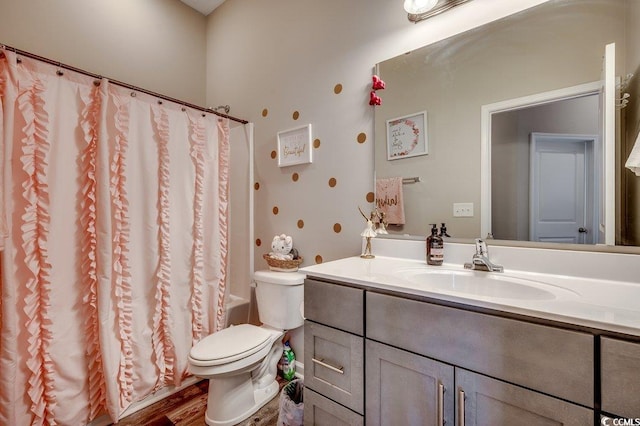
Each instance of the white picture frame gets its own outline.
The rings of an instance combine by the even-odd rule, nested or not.
[[[277,132],[278,158],[278,167],[286,167],[301,164],[312,163],[312,131],[311,124],[306,125],[283,131]]]
[[[386,120],[387,140],[387,160],[394,160],[407,158],[424,155],[428,155],[427,120],[427,111],[420,112]]]

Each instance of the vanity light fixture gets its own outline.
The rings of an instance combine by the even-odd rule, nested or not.
[[[421,14],[429,11],[435,7],[439,0],[404,0],[404,8],[407,13],[412,14]]]
[[[415,23],[444,12],[464,3],[471,1],[472,0],[404,0],[404,8],[408,15],[408,20]]]

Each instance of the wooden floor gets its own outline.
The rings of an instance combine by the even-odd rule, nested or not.
[[[207,396],[208,382],[203,380],[176,393],[163,400],[137,412],[120,420],[117,425],[132,426],[205,426],[205,415]],[[279,407],[279,394],[252,416],[240,425],[245,426],[276,426]],[[280,382],[280,389],[285,384]]]

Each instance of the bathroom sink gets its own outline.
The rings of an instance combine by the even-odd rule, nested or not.
[[[575,294],[572,291],[556,286],[532,280],[524,279],[498,273],[490,273],[478,271],[468,271],[429,269],[422,268],[399,271],[400,277],[425,290],[444,293],[505,299],[536,300],[553,300],[562,295]]]

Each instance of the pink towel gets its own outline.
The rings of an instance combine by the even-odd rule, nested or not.
[[[405,225],[405,216],[404,212],[402,178],[400,177],[393,177],[391,178],[382,178],[376,180],[376,207],[381,211],[385,213],[385,218],[388,223],[394,225]]]

